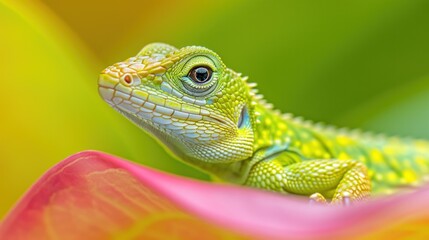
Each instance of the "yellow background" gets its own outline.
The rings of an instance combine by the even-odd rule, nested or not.
[[[267,99],[284,112],[292,112],[310,119],[380,132],[429,138],[429,1],[422,0],[410,1],[393,0],[361,1],[181,1],[57,1],[44,1],[0,1],[0,76],[1,80],[0,101],[0,216],[4,215],[11,206],[38,177],[55,163],[76,152],[89,149],[102,150],[165,171],[201,179],[209,179],[206,175],[171,158],[156,142],[102,102],[98,95],[96,85],[98,74],[104,67],[134,55],[146,44],[155,41],[165,42],[179,47],[189,45],[203,45],[216,51],[228,66],[250,77],[258,86]]]

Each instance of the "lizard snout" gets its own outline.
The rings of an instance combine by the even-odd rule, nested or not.
[[[98,85],[99,93],[102,98],[109,103],[111,103],[114,95],[115,90],[114,89],[117,84],[118,84],[119,80],[120,79],[104,72],[100,74],[98,81]]]

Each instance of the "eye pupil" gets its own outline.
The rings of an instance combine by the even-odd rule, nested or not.
[[[196,79],[203,82],[207,80],[209,73],[208,75],[208,70],[206,68],[200,67],[195,70]]]
[[[192,69],[190,73],[190,76],[195,82],[200,83],[204,83],[210,80],[212,72],[212,71],[210,68],[206,67],[197,67],[193,69]]]

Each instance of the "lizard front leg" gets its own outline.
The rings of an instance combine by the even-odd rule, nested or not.
[[[311,160],[285,165],[284,161],[275,158],[268,160],[262,161],[254,165],[245,184],[247,185],[274,191],[288,193],[311,196],[318,201],[324,201],[325,198],[331,199],[331,203],[342,203],[344,197],[348,197],[352,201],[359,201],[369,196],[371,187],[366,167],[360,162],[353,160],[327,160],[323,159],[319,160]]]

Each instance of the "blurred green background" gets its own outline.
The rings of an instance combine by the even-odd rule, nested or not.
[[[89,149],[101,150],[168,172],[201,179],[209,179],[206,175],[171,158],[155,141],[113,110],[99,98],[96,85],[98,74],[104,67],[134,55],[146,44],[155,41],[165,42],[179,47],[189,45],[203,45],[216,51],[228,66],[249,76],[252,81],[257,82],[262,93],[279,109],[314,120],[379,132],[425,138],[429,137],[429,0],[297,1],[166,1],[136,1],[124,0],[116,3],[103,1],[47,1],[0,1],[0,8],[0,57],[1,90],[0,99],[1,114],[0,123],[0,218],[36,179],[55,163],[76,152]]]

